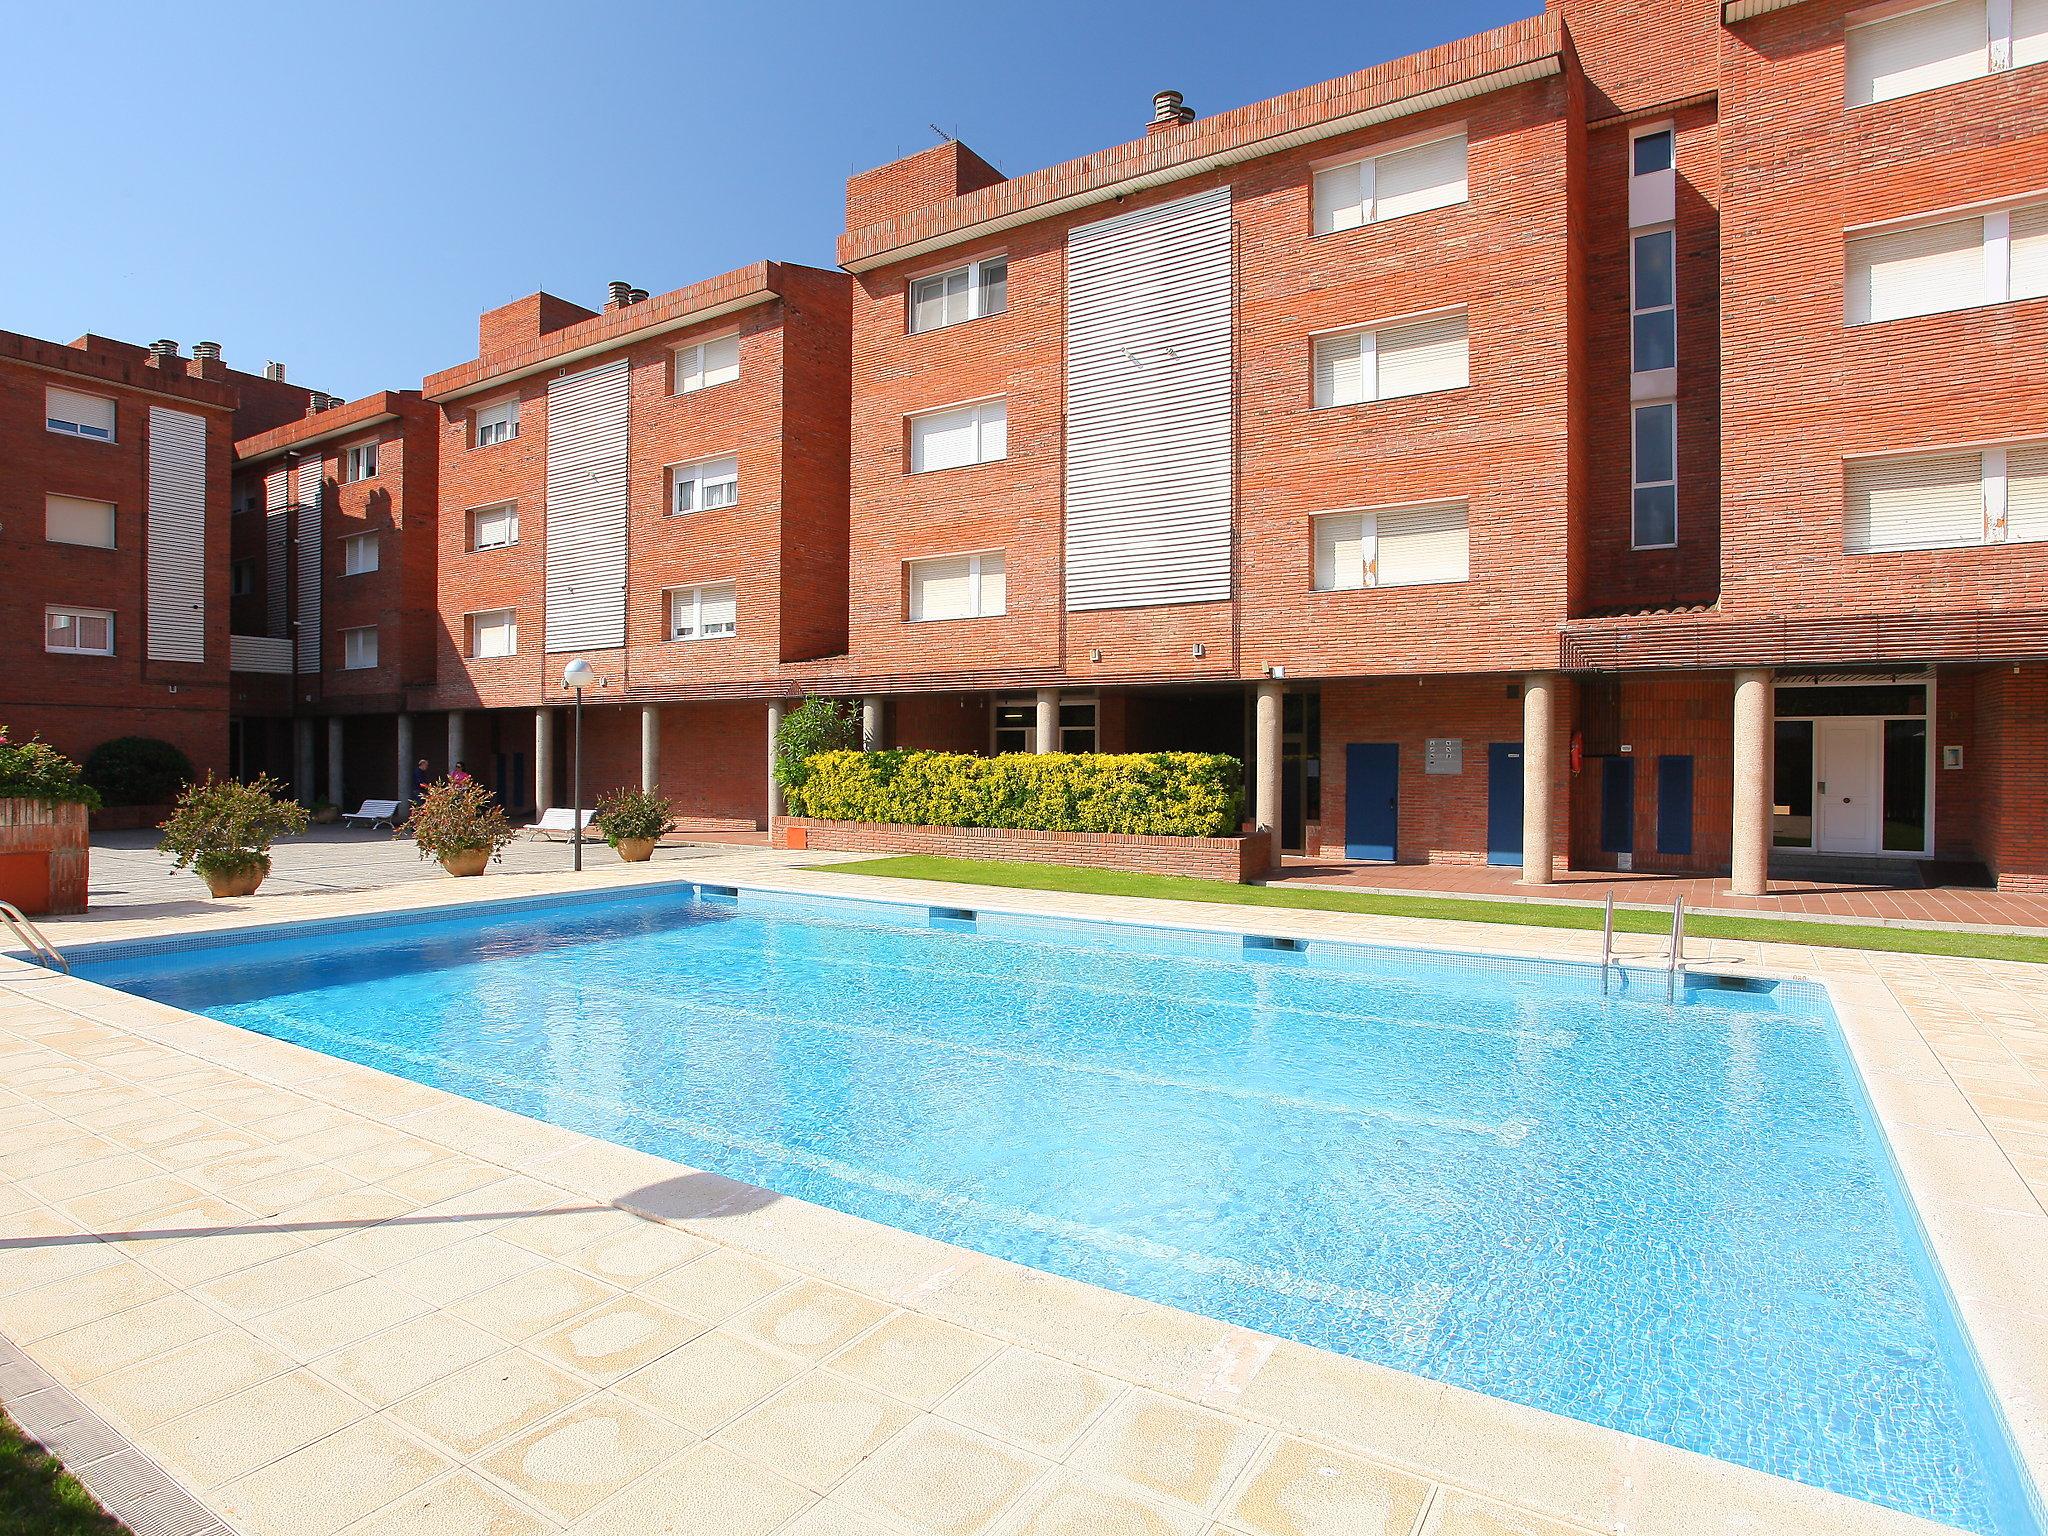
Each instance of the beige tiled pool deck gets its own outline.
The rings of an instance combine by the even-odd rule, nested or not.
[[[0,958],[0,1332],[233,1528],[252,1536],[506,1536],[554,1530],[706,1536],[1559,1536],[1563,1533],[1901,1533],[1939,1528],[1747,1470],[1019,1267],[720,1178],[211,1021]],[[2048,1474],[2048,968],[1696,940],[1693,962],[1823,979],[2015,1436],[2038,1481]],[[198,913],[49,924],[60,945],[681,879],[1315,937],[1583,958],[1595,936],[1309,912],[1258,911],[834,876],[751,849],[653,865],[252,900]]]

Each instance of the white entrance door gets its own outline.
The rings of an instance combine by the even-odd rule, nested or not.
[[[1879,749],[1882,736],[1882,721],[1863,717],[1818,720],[1815,762],[1815,847],[1822,851],[1845,853],[1876,853],[1880,845]]]

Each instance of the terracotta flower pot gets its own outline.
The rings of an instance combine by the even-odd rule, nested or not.
[[[657,841],[653,838],[620,838],[615,846],[621,859],[628,862],[644,862],[650,859]]]
[[[456,877],[469,877],[481,875],[485,871],[490,859],[490,849],[477,849],[443,855],[440,861],[449,874]]]
[[[230,898],[251,895],[258,889],[269,872],[271,862],[265,857],[261,862],[244,868],[225,872],[206,873],[201,875],[214,898]]]

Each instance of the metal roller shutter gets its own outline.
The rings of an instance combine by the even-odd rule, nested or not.
[[[315,459],[297,466],[296,555],[298,571],[296,669],[302,675],[321,671],[324,501],[323,461]]]
[[[1846,469],[1847,499],[1845,546],[1849,554],[1981,544],[1985,536],[1981,455],[1971,453],[1852,461]]]
[[[146,584],[147,598],[147,657],[153,661],[202,662],[204,658],[206,423],[198,414],[151,406],[149,412]]]
[[[288,472],[280,467],[265,477],[266,622],[268,635],[273,638],[288,638],[288,628]]]
[[[550,652],[621,647],[624,643],[627,536],[629,368],[624,359],[550,382],[547,396],[546,587],[545,649]]]

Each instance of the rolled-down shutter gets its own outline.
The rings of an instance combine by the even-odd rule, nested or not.
[[[547,407],[546,592],[545,648],[548,652],[621,647],[625,639],[625,614],[629,371],[625,359],[550,382]]]
[[[2012,19],[2013,29],[2011,64],[2016,68],[2048,61],[2048,0],[2012,0]]]
[[[1373,518],[1368,514],[1337,513],[1318,516],[1313,520],[1313,585],[1316,590],[1325,591],[1359,589],[1368,585],[1373,554]]]
[[[1989,62],[1986,0],[1950,0],[1902,15],[1847,30],[1847,102],[1852,106],[1869,104],[1977,77],[1987,72]]]
[[[324,501],[324,464],[317,458],[298,465],[295,531],[298,575],[297,606],[296,669],[301,674],[317,673],[321,668]]]
[[[1464,501],[1431,505],[1388,509],[1377,512],[1377,584],[1382,587],[1464,581],[1469,575],[1468,509]]]
[[[1375,160],[1375,220],[1385,220],[1463,202],[1467,199],[1467,139],[1460,134],[1382,155]]]
[[[287,580],[289,536],[288,521],[288,472],[281,468],[266,475],[265,483],[266,633],[273,638],[288,638],[288,584]]]
[[[147,656],[151,661],[203,662],[205,619],[205,547],[206,421],[198,414],[151,406],[149,413],[146,585],[147,593]]]
[[[2006,543],[2048,541],[2048,441],[2014,445],[2006,450],[2007,466]]]
[[[1850,461],[1845,474],[1847,493],[1845,547],[1850,554],[1982,544],[1984,537],[1981,455],[1974,453]]]
[[[48,419],[82,429],[85,435],[112,440],[116,434],[116,403],[111,399],[50,386],[46,390],[46,414]]]
[[[2010,297],[2015,300],[2048,296],[2048,202],[2012,210],[2010,217]]]
[[[1468,321],[1465,312],[1461,311],[1381,328],[1376,335],[1378,394],[1382,399],[1462,387],[1469,383]]]
[[[1229,599],[1232,588],[1233,457],[1232,312],[1233,265],[1230,191],[1223,187],[1078,227],[1068,233],[1065,596],[1070,611]]]
[[[1848,244],[1846,318],[1852,325],[1972,306],[1987,298],[1982,216],[1855,239]]]

